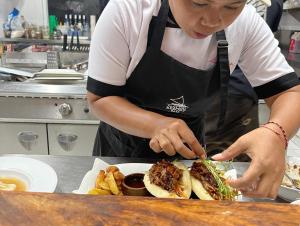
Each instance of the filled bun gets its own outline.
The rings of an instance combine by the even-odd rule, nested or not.
[[[190,171],[192,188],[193,192],[197,195],[199,199],[204,200],[235,200],[238,193],[236,190],[228,185],[224,176],[224,172],[216,168],[215,164],[209,160],[199,160],[194,162],[192,166]]]
[[[189,199],[192,189],[190,177],[190,174],[186,166],[182,163],[177,161],[170,163],[171,162],[162,161],[157,163],[153,165],[151,169],[147,172],[145,174],[144,178],[144,182],[145,186],[150,193],[154,196],[160,198],[170,198]],[[161,180],[162,183],[163,181],[164,174],[170,172],[170,173],[174,172],[174,166],[177,168],[174,174],[178,180],[173,180],[178,182],[175,189],[173,189],[168,185],[163,185],[168,188],[166,189],[161,186],[153,183],[154,177],[162,177],[156,179]],[[158,173],[155,173],[154,167],[157,167]],[[178,176],[178,172],[182,173],[180,177]],[[156,175],[150,175],[151,173]]]

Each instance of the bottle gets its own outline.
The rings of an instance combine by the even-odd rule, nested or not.
[[[65,13],[64,26],[69,27],[70,23],[69,22],[68,15],[66,14]]]
[[[78,21],[77,25],[78,33],[79,36],[82,36],[83,25],[82,24],[81,16],[79,13],[78,17]]]
[[[68,36],[72,36],[73,28],[72,14],[69,14],[69,24],[68,33],[67,31]]]
[[[90,18],[90,36],[92,36],[95,29],[96,23],[96,16],[95,15],[91,15]]]
[[[77,14],[75,14],[74,17],[74,26],[77,26],[78,22],[77,18]]]
[[[83,25],[82,36],[87,37],[89,38],[90,36],[90,28],[88,23],[86,19],[86,17],[87,16],[83,15]]]

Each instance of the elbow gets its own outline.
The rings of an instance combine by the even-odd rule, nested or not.
[[[97,104],[98,102],[102,97],[100,96],[98,96],[90,92],[87,92],[87,99],[89,107],[93,110],[91,111],[95,111],[96,102]]]

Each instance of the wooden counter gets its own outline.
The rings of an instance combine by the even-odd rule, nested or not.
[[[46,226],[50,225],[57,226],[89,226],[112,225],[216,225],[300,225],[300,206],[287,204],[267,203],[254,203],[226,202],[191,200],[180,200],[134,197],[98,196],[66,194],[17,193],[11,192],[0,192],[0,226]]]

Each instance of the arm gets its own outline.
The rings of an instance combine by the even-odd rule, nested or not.
[[[177,152],[186,158],[194,158],[198,155],[204,158],[204,151],[192,132],[182,120],[174,118],[166,117],[156,113],[144,110],[138,107],[121,97],[115,96],[100,97],[89,92],[87,96],[90,105],[94,114],[103,121],[124,132],[136,136],[146,138],[151,138],[150,147],[157,153],[162,151],[162,149],[169,155],[173,155]],[[190,149],[185,146],[183,142],[185,142],[189,145]]]
[[[270,119],[269,121],[273,121],[278,123],[283,127],[287,134],[288,138],[292,138],[298,130],[300,126],[300,85],[298,85],[280,94],[271,97],[266,99],[265,100],[271,110]]]
[[[254,26],[248,34],[248,39],[245,40],[245,49],[241,56],[241,67],[260,98],[265,99],[271,110],[270,121],[274,121],[282,126],[290,139],[300,126],[300,90],[299,81],[293,70],[286,62],[278,47],[278,42],[274,39],[271,30],[258,18],[252,20]],[[246,153],[252,160],[250,165],[246,172],[239,179],[230,181],[231,185],[241,190],[247,196],[276,198],[285,170],[285,143],[282,137],[281,131],[276,125],[268,124],[269,129],[262,127],[256,129],[242,136],[232,145],[222,153],[213,157],[215,160],[222,161],[231,159],[242,153]]]

